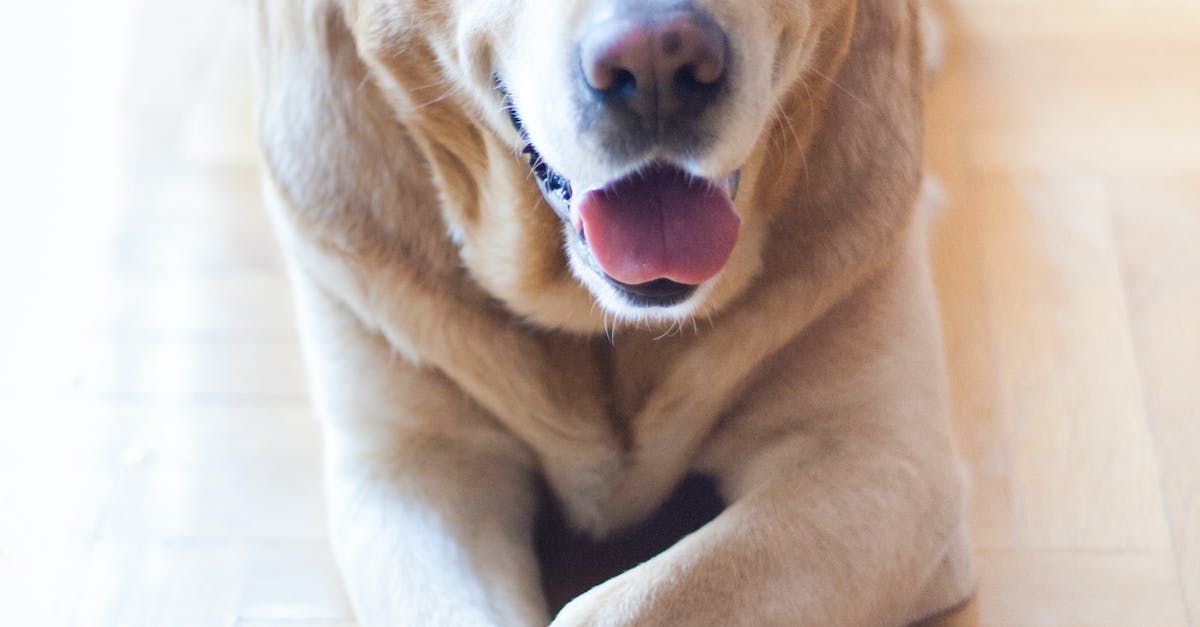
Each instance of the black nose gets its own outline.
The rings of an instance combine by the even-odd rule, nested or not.
[[[579,53],[585,86],[609,114],[627,117],[642,129],[661,128],[680,118],[697,116],[719,97],[728,72],[729,43],[725,33],[709,15],[687,5],[630,2],[626,0],[604,2],[583,30]]]

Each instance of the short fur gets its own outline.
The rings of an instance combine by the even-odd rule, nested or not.
[[[741,52],[746,84],[727,114],[726,141],[693,168],[718,173],[742,166],[742,233],[730,263],[688,318],[637,320],[592,294],[570,271],[557,216],[546,207],[521,160],[492,75],[504,69],[540,148],[592,181],[613,175],[611,164],[593,163],[565,134],[553,97],[520,73],[546,72],[527,41],[566,31],[590,0],[259,0],[261,135],[267,169],[267,194],[296,285],[306,352],[327,445],[327,485],[333,541],[351,601],[362,625],[540,625],[549,621],[530,532],[544,481],[574,525],[598,537],[627,528],[655,510],[689,472],[713,476],[728,506],[717,518],[654,558],[581,595],[553,618],[553,625],[901,625],[954,606],[969,595],[971,581],[964,525],[964,478],[949,435],[939,323],[915,204],[921,180],[922,52],[917,3],[897,0],[698,0],[740,41],[757,42]]]

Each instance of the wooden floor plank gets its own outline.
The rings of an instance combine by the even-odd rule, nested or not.
[[[175,540],[216,539],[247,541],[311,541],[325,538],[320,446],[316,421],[310,410],[276,406],[242,407],[219,403],[204,407],[189,405],[175,410],[168,404],[142,404],[120,407],[120,411],[140,426],[111,453],[121,464],[97,536],[104,539],[131,541],[146,537]]]
[[[135,542],[97,543],[87,567],[87,582],[73,624],[103,627],[153,627],[167,625],[186,627],[208,627],[234,624],[237,618],[237,606],[246,571],[245,547],[228,542],[159,542],[143,539]]]
[[[1170,551],[1116,553],[1100,552],[995,552],[985,551],[979,555],[980,589],[977,600],[980,625],[984,627],[1064,627],[1078,625],[1097,627],[1166,627],[1187,625],[1186,613],[1176,587],[1174,561]]]
[[[247,573],[238,608],[239,625],[278,622],[348,625],[350,618],[347,601],[343,593],[331,550],[323,537],[314,541],[258,543],[250,548]]]
[[[1012,506],[1012,458],[1004,425],[997,409],[999,392],[985,279],[982,212],[976,207],[980,201],[965,184],[950,184],[947,205],[933,221],[931,245],[936,282],[942,307],[943,325],[951,387],[951,408],[961,451],[970,469],[972,489],[971,525],[973,541],[978,547],[1011,548],[1016,544]]]
[[[951,90],[966,97],[960,101],[967,117],[968,152],[978,167],[1004,172],[1024,171],[1069,173],[1094,172],[1120,176],[1131,171],[1158,172],[1165,165],[1200,170],[1200,125],[1194,124],[1195,111],[1200,109],[1200,90],[1196,86],[1194,59],[1200,58],[1200,7],[1193,2],[1150,3],[1114,2],[1019,2],[954,4],[947,14],[956,35],[955,50],[967,70],[945,76]],[[1029,19],[1034,10],[1039,19]]]
[[[1115,219],[1128,298],[1131,324],[1163,474],[1163,484],[1182,583],[1193,620],[1200,618],[1200,245],[1200,184],[1159,179],[1126,181],[1118,184]]]
[[[300,349],[293,335],[268,334],[264,337],[184,335],[136,333],[62,334],[32,334],[8,345],[29,350],[25,361],[0,362],[0,373],[13,375],[0,378],[0,396],[25,399],[75,397],[92,399],[100,406],[113,402],[154,401],[192,401],[203,405],[218,402],[304,406],[308,401],[308,389]]]
[[[1137,372],[1114,242],[1107,195],[1104,188],[1088,181],[982,179],[978,186],[990,190],[979,210],[984,213],[986,281],[1000,390],[999,408],[1011,446],[1016,547],[1020,548],[1165,550],[1171,545],[1164,521],[1158,467]]]

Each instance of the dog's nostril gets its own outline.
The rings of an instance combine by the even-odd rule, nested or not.
[[[676,74],[674,78],[674,87],[677,92],[692,90],[703,90],[713,88],[713,82],[701,80],[698,76],[695,66],[687,66],[680,69]]]
[[[626,70],[618,69],[613,74],[611,85],[603,91],[615,94],[629,96],[636,92],[638,85],[636,76],[632,73]]]

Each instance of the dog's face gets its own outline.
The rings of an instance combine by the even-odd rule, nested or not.
[[[544,200],[514,208],[509,220],[526,225],[552,218],[563,236],[556,244],[573,273],[605,310],[621,319],[672,321],[713,310],[739,293],[757,272],[767,220],[757,194],[775,150],[788,139],[770,136],[804,125],[783,105],[830,35],[828,26],[853,14],[853,0],[344,0],[359,42],[395,80],[397,106],[414,121],[451,117],[425,134],[436,169],[440,153],[474,150],[487,154],[486,160],[460,154],[443,165],[478,187],[478,213],[505,212],[503,198],[528,199],[512,190],[537,186]],[[461,218],[451,224],[459,242],[486,241],[485,228],[497,229],[497,220]],[[482,264],[536,264],[528,239],[516,238],[527,249],[494,255]],[[516,168],[503,152],[526,155],[529,169]],[[468,134],[468,140],[449,141],[453,134]],[[814,113],[807,98],[804,113]]]

